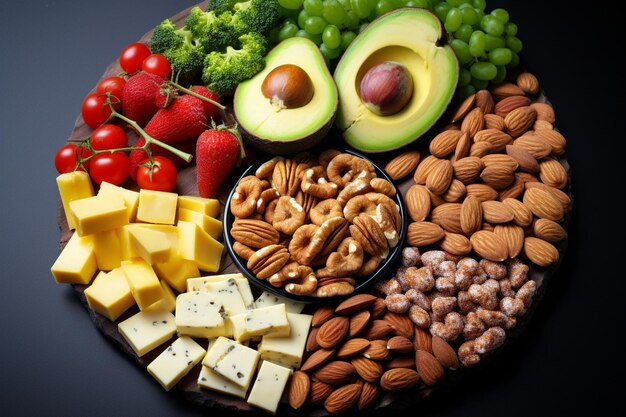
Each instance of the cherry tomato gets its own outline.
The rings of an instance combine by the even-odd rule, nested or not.
[[[128,139],[125,131],[117,125],[108,124],[104,124],[95,129],[92,134],[90,141],[91,145],[94,150],[103,150],[127,147],[128,145]]]
[[[111,114],[111,110],[109,106],[105,105],[106,101],[106,96],[101,95],[98,93],[92,93],[86,96],[82,104],[81,112],[84,120],[87,125],[92,128],[96,128],[108,119]]]
[[[141,69],[146,72],[161,76],[163,78],[168,78],[171,73],[171,67],[169,61],[163,55],[159,54],[152,54],[143,61]]]
[[[151,53],[149,49],[145,44],[139,43],[132,43],[125,48],[120,55],[119,60],[120,65],[123,70],[128,73],[132,74],[140,70],[143,62],[145,58],[149,56]]]
[[[143,160],[137,171],[137,182],[140,188],[150,190],[165,191],[167,192],[172,190],[176,184],[177,176],[177,171],[173,163],[167,158],[160,156],[154,156],[153,159],[154,164],[152,168],[152,173],[150,178],[149,160],[147,159]]]
[[[60,174],[72,172],[76,166],[77,156],[84,158],[90,156],[91,152],[87,149],[81,146],[77,146],[76,144],[67,144],[58,149],[55,155],[54,160],[55,167]],[[83,162],[83,166],[88,169],[91,160]],[[83,167],[80,166],[76,169],[84,171]]]
[[[97,84],[96,89],[96,93],[104,94],[108,91],[111,95],[111,102],[116,102],[117,101],[121,103],[123,91],[126,82],[123,78],[116,76],[112,76],[103,79]],[[113,106],[117,109],[119,105],[119,104]]]
[[[102,153],[95,156],[90,160],[89,172],[92,179],[98,185],[105,181],[115,185],[119,185],[126,180],[129,174],[130,164],[128,156],[122,152],[114,152],[112,153]]]

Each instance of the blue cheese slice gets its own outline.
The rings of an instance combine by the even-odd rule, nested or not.
[[[246,397],[247,389],[244,388],[238,385],[217,373],[210,368],[203,365],[198,378],[198,385],[203,388],[234,396],[242,399]]]
[[[219,337],[211,346],[203,361],[203,365],[207,366],[217,373],[246,390],[249,386],[258,363],[259,357],[259,353],[255,350],[245,346],[239,343],[224,337]]]
[[[199,344],[189,337],[184,336],[179,338],[168,347],[147,366],[148,372],[168,391],[182,379],[204,356],[206,352]]]
[[[288,321],[291,329],[289,337],[271,337],[271,335],[264,336],[257,348],[263,360],[267,360],[283,366],[294,368],[298,368],[302,362],[302,358],[311,322],[312,316],[304,314],[288,313]]]
[[[249,310],[242,314],[232,316],[230,320],[233,330],[233,337],[237,340],[241,342],[257,337],[268,335],[283,337],[290,335],[290,328],[284,303],[276,305]]]
[[[234,279],[236,283],[237,287],[247,309],[254,307],[254,299],[248,280],[240,273],[235,274],[226,274],[203,277],[191,278],[187,279],[187,292],[196,291],[207,291],[207,285],[213,283]]]
[[[250,404],[265,410],[273,414],[275,414],[287,383],[291,374],[291,369],[267,361],[263,361],[247,401]]]
[[[168,311],[158,310],[152,310],[148,311],[141,311],[118,324],[118,329],[122,335],[137,355],[141,357],[163,343],[170,339],[176,332],[175,318],[173,314]]]
[[[193,337],[202,337],[206,338],[215,337],[225,334],[224,309],[221,302],[216,300],[214,296],[205,292],[197,291],[179,294],[176,300],[176,316],[175,321],[177,330],[179,335],[185,335]]]
[[[290,313],[301,313],[304,308],[306,304],[300,302],[292,301],[286,298],[275,295],[265,291],[255,300],[255,307],[258,308],[271,306],[279,304],[284,304],[287,312]]]

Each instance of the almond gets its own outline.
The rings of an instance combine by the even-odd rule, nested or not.
[[[534,223],[533,228],[533,232],[535,236],[548,242],[554,243],[560,241],[565,238],[567,234],[565,230],[562,226],[555,222],[551,220],[545,219],[537,219]]]
[[[455,233],[445,232],[445,237],[439,242],[439,246],[445,251],[458,256],[463,256],[471,252],[472,248],[471,244],[468,238],[464,235]]]
[[[529,208],[520,201],[516,199],[512,198],[506,198],[501,202],[506,205],[512,210],[514,215],[513,222],[518,226],[524,228],[530,225],[533,219],[533,215]]]
[[[495,262],[501,262],[508,258],[508,246],[504,240],[493,232],[485,230],[477,231],[471,236],[470,240],[473,249],[479,256]]]
[[[520,196],[524,192],[525,188],[524,186],[524,182],[520,175],[516,172],[514,175],[514,182],[504,189],[500,190],[498,194],[498,200],[502,201],[507,198],[516,198]]]
[[[537,102],[530,105],[537,113],[537,120],[545,121],[551,124],[555,124],[555,115],[553,107],[549,104],[545,103]]]
[[[529,98],[522,95],[518,95],[505,98],[498,102],[495,106],[495,114],[504,118],[507,114],[516,109],[522,107],[531,105],[531,101]]]
[[[494,230],[494,226],[489,223],[485,222],[483,222],[483,224],[481,226],[481,230],[483,230],[493,232]]]
[[[418,165],[414,174],[414,180],[416,184],[425,184],[428,175],[430,171],[433,167],[440,159],[430,154],[429,156],[422,160]]]
[[[376,402],[380,396],[381,390],[377,383],[364,382],[360,395],[357,406],[359,410],[363,410],[372,407]]]
[[[539,82],[537,78],[532,74],[528,72],[521,72],[517,77],[516,82],[517,86],[525,93],[531,95],[535,95],[539,93]]]
[[[466,185],[470,184],[476,181],[479,177],[484,165],[481,159],[477,157],[471,156],[456,160],[453,165],[454,176],[460,181]]]
[[[373,319],[377,319],[382,317],[385,313],[387,311],[385,301],[381,298],[377,298],[373,304],[371,308],[371,316]]]
[[[514,258],[518,256],[521,252],[524,244],[524,230],[519,226],[512,224],[499,224],[494,227],[493,232],[498,236],[502,238],[506,243],[508,250],[509,258]]]
[[[406,151],[397,156],[386,165],[384,169],[393,180],[400,180],[415,170],[420,160],[420,153],[416,151]]]
[[[407,192],[405,198],[407,209],[409,215],[413,221],[422,221],[426,219],[430,213],[431,204],[429,191],[425,186],[417,184],[410,187]]]
[[[432,193],[439,195],[443,194],[448,188],[451,182],[453,175],[453,171],[452,164],[447,160],[439,160],[433,167],[428,174],[425,185]]]
[[[384,316],[384,320],[392,326],[394,334],[405,337],[412,340],[414,333],[414,325],[413,323],[406,314],[399,314],[391,312],[386,312]]]
[[[506,223],[512,221],[514,217],[513,211],[506,205],[501,202],[497,201],[486,201],[481,203],[483,213],[483,217],[485,221],[493,224],[497,224]]]
[[[466,195],[466,188],[464,184],[460,181],[456,179],[453,179],[450,186],[446,192],[442,197],[445,202],[454,203],[463,201]]]
[[[509,156],[518,163],[519,169],[525,172],[535,173],[539,172],[539,165],[536,159],[525,149],[521,147],[513,145],[506,145],[506,151]]]
[[[516,146],[526,150],[536,159],[541,159],[547,156],[552,152],[552,148],[549,143],[535,132],[531,133],[528,133],[516,139],[513,143]]]
[[[471,195],[477,198],[480,202],[498,199],[498,192],[490,186],[486,184],[476,183],[478,184],[471,184],[466,187],[468,197]]]
[[[431,386],[436,385],[444,376],[444,370],[442,366],[433,355],[426,351],[418,350],[416,353],[416,367],[419,374],[426,385]]]
[[[512,137],[518,137],[525,133],[532,128],[537,116],[535,109],[529,106],[524,106],[513,110],[506,115],[504,120],[507,131]]]
[[[364,310],[357,313],[350,318],[349,333],[349,337],[354,337],[364,329],[368,323],[371,315],[370,311]]]
[[[547,129],[543,129],[537,130],[534,133],[546,141],[550,146],[554,155],[559,156],[565,154],[566,144],[566,140],[563,135],[559,132],[555,130]]]
[[[454,349],[444,340],[438,336],[434,335],[432,339],[432,347],[434,356],[444,368],[453,370],[457,369],[459,365],[459,361],[456,353]]]
[[[413,351],[413,345],[412,341],[407,338],[403,336],[395,336],[387,341],[387,349],[394,353],[407,353]]]
[[[349,384],[335,390],[328,396],[324,402],[324,406],[327,412],[331,414],[339,414],[345,412],[354,406],[358,402],[361,391],[361,385],[357,384]]]
[[[316,309],[312,317],[311,326],[316,327],[320,326],[335,316],[334,306],[328,304],[320,306]]]
[[[356,372],[352,364],[344,361],[334,361],[329,363],[328,363],[313,373],[313,377],[317,380],[332,385],[341,385],[351,381]]]
[[[486,116],[489,114],[494,112],[495,107],[495,103],[492,94],[487,90],[483,89],[478,91],[475,95],[475,103],[476,107],[478,107],[482,109],[484,115]]]
[[[414,355],[404,355],[400,356],[395,356],[391,359],[384,363],[384,367],[387,369],[404,368],[415,369],[415,359]]]
[[[306,401],[308,397],[310,389],[311,382],[309,376],[305,372],[299,371],[295,371],[292,375],[290,379],[288,391],[288,400],[291,407],[296,410],[302,407]]]
[[[317,333],[316,340],[320,347],[328,349],[337,345],[347,334],[349,330],[349,319],[345,317],[334,317],[323,324]]]
[[[421,247],[430,245],[440,240],[445,236],[444,231],[439,225],[431,222],[421,221],[423,222],[414,222],[409,224],[407,232],[407,243],[412,246]]]
[[[460,130],[460,126],[458,124],[454,123],[449,123],[449,124],[445,126],[440,130],[444,131],[451,130],[455,130],[459,131]]]
[[[547,185],[541,182],[536,181],[534,182],[526,182],[524,187],[528,190],[530,188],[539,188],[545,190],[551,194],[560,201],[563,206],[565,212],[567,210],[571,202],[570,197],[563,191],[553,187]]]
[[[481,203],[475,195],[468,195],[462,203],[460,221],[462,230],[466,235],[470,236],[481,228],[483,215]]]
[[[309,334],[306,343],[305,348],[307,352],[312,352],[316,350],[320,347],[316,340],[316,336],[319,330],[319,327],[312,327],[309,332]]]
[[[452,130],[448,130],[440,133],[434,137],[429,146],[429,150],[431,154],[439,158],[443,158],[447,156],[453,152],[456,148],[459,141],[462,135],[462,131]]]
[[[539,179],[534,175],[530,173],[524,172],[517,172],[516,174],[524,183],[525,188],[526,188],[526,184],[530,182],[539,182]]]
[[[313,405],[318,404],[322,402],[332,393],[334,389],[332,385],[324,383],[320,381],[312,381],[311,383],[309,399],[308,400],[308,404]]]
[[[524,244],[524,253],[529,260],[539,266],[544,267],[550,266],[558,261],[559,257],[559,252],[552,244],[544,240],[534,237],[526,237]]]
[[[456,109],[450,121],[453,123],[455,123],[463,119],[468,112],[473,109],[476,101],[476,95],[472,94],[463,101]]]
[[[434,208],[431,213],[431,221],[434,223],[439,225],[446,231],[454,233],[463,233],[460,222],[461,204],[459,203],[444,203]]]
[[[502,165],[506,166],[509,170],[514,171],[519,167],[518,163],[515,159],[508,155],[504,154],[492,154],[482,157],[481,159],[486,168],[492,165]],[[512,145],[507,145],[508,147]]]
[[[469,138],[473,138],[475,134],[479,131],[483,129],[484,125],[484,114],[482,108],[476,107],[467,114],[463,121],[461,125],[461,131],[469,134]]]
[[[471,139],[467,133],[463,133],[459,139],[455,151],[453,158],[450,162],[453,162],[468,156],[471,148]]]
[[[514,180],[514,170],[511,170],[510,167],[505,164],[499,163],[494,163],[490,165],[485,167],[481,173],[480,178],[488,185],[497,190],[503,189],[509,186]]]
[[[313,354],[308,357],[302,365],[300,369],[302,371],[308,372],[316,369],[320,367],[326,363],[335,355],[336,349],[317,349]]]
[[[372,320],[364,330],[362,337],[371,340],[381,339],[394,330],[393,326],[389,322],[385,320]]]
[[[378,382],[383,373],[383,368],[381,364],[370,359],[363,357],[358,357],[350,359],[352,364],[361,378],[368,382]]]
[[[491,151],[495,152],[499,152],[505,149],[506,145],[510,144],[513,140],[510,135],[502,131],[494,129],[484,129],[477,133],[474,137],[475,146],[479,143],[486,142],[491,145]]]
[[[542,130],[553,130],[554,128],[553,124],[550,123],[544,120],[541,120],[537,119],[534,124],[533,126],[533,130],[537,131]]]
[[[391,392],[398,392],[405,391],[417,385],[420,379],[420,374],[413,369],[403,368],[395,368],[387,371],[383,374],[380,380],[380,385],[383,390]]]
[[[563,166],[558,160],[554,159],[547,159],[539,162],[540,174],[540,178],[542,182],[549,186],[559,189],[564,188],[568,181],[568,176],[567,172]]]
[[[504,119],[503,117],[496,114],[485,114],[484,118],[485,122],[485,128],[488,129],[495,129],[497,130],[504,131],[506,127],[504,123]]]
[[[415,334],[413,340],[414,351],[422,350],[428,352],[432,352],[432,337],[430,333],[416,326],[415,330]]]
[[[337,358],[343,359],[351,357],[362,353],[370,347],[370,343],[367,339],[361,338],[355,338],[347,341],[342,345],[339,348],[337,352]]]
[[[534,215],[540,218],[544,218],[555,221],[560,221],[564,215],[564,211],[562,203],[551,193],[549,191],[542,189],[533,187],[526,190],[523,197],[523,202],[531,211]]]
[[[352,296],[340,303],[335,309],[335,313],[339,315],[350,315],[360,311],[368,307],[373,304],[377,297],[373,295],[369,294],[358,294],[353,296]]]
[[[491,94],[498,100],[502,100],[508,97],[515,96],[524,96],[524,91],[520,87],[514,84],[507,82],[494,86],[491,90]]]
[[[391,355],[387,347],[387,341],[380,339],[372,340],[369,347],[363,354],[364,357],[373,360],[379,361],[383,361],[389,359]]]

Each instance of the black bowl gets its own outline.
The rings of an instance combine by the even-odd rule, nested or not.
[[[249,281],[258,288],[268,292],[294,301],[306,303],[319,303],[340,300],[348,296],[322,298],[310,296],[301,296],[290,294],[281,287],[275,287],[264,280],[258,279],[247,267],[247,261],[236,254],[233,247],[235,240],[230,233],[234,217],[230,211],[230,202],[237,185],[242,178],[249,175],[254,175],[255,171],[263,162],[259,162],[252,165],[247,169],[243,173],[229,194],[225,206],[223,219],[224,235],[224,241],[231,257],[238,268]],[[393,200],[399,205],[402,222],[402,226],[399,232],[399,239],[398,244],[394,248],[390,250],[388,257],[382,262],[374,273],[367,277],[360,278],[355,285],[355,291],[352,295],[363,291],[384,276],[393,265],[401,253],[404,240],[405,240],[408,223],[407,214],[401,194],[395,182],[385,173],[383,169],[364,156],[351,150],[343,150],[343,152],[351,154],[369,161],[374,166],[377,176],[385,179],[391,183],[396,189],[396,194]]]

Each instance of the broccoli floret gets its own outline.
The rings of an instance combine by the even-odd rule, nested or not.
[[[235,89],[239,83],[253,77],[265,67],[265,62],[264,58],[267,48],[267,42],[264,37],[256,33],[252,32],[239,37],[239,41],[241,45],[241,49],[236,49],[230,46],[222,53],[216,51],[212,52],[205,58],[202,79],[209,89],[221,95],[232,95]]]
[[[159,24],[155,29],[150,40],[150,49],[152,53],[162,53],[168,49],[177,47],[182,43],[182,39],[177,34],[178,29],[174,23],[170,20],[166,19]]]
[[[237,45],[237,39],[239,35],[231,24],[232,16],[230,12],[223,13],[218,16],[214,11],[204,11],[197,6],[190,11],[184,25],[198,38],[199,42],[207,52],[224,50],[227,45]]]
[[[232,11],[235,4],[239,0],[210,0],[207,6],[207,10],[211,10],[216,12],[216,14],[220,14],[226,11]]]
[[[277,0],[247,0],[249,1],[238,2],[234,4],[233,9],[235,16],[246,26],[248,32],[256,32],[264,36],[268,35],[270,31],[276,24],[280,17],[280,8]]]

